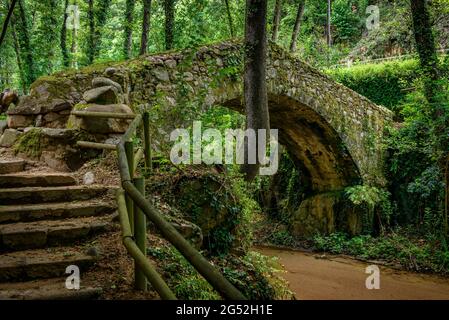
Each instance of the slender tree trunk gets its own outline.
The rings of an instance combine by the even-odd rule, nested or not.
[[[296,17],[294,29],[292,33],[292,37],[290,47],[290,52],[295,52],[297,47],[297,41],[300,29],[301,21],[304,13],[305,5],[305,0],[300,0],[298,9]]]
[[[446,236],[449,236],[449,154],[446,155],[445,174],[445,198],[444,215],[444,219],[443,223],[444,229]]]
[[[77,45],[77,35],[78,33],[76,28],[73,28],[72,30],[72,34],[71,51],[70,49],[71,55],[71,67],[76,69],[78,68],[77,53],[78,50]],[[76,0],[72,3],[76,6],[77,5],[77,1]]]
[[[148,50],[148,40],[150,27],[151,15],[151,5],[152,1],[150,0],[143,0],[143,10],[142,29],[141,42],[140,51],[140,55],[146,54]]]
[[[267,10],[267,0],[246,0],[246,7],[245,38],[245,51],[244,90],[244,100],[247,119],[246,122],[247,129],[254,129],[257,134],[257,129],[265,129],[269,131],[269,118],[266,79],[267,32],[266,30]],[[258,174],[259,164],[258,159],[255,164],[248,163],[248,153],[249,145],[246,141],[245,148],[245,163],[242,168],[247,180],[251,180]],[[256,152],[257,148],[252,148]]]
[[[11,22],[11,30],[15,53],[16,55],[17,64],[19,71],[20,78],[20,82],[22,89],[23,93],[27,92],[26,82],[26,78],[24,73],[21,55],[20,47],[16,31],[15,21],[15,17],[13,16],[12,15]]]
[[[414,33],[416,46],[420,59],[420,63],[425,79],[425,92],[427,100],[431,103],[434,101],[436,89],[436,85],[435,81],[439,79],[438,64],[438,60],[436,52],[435,41],[432,29],[429,12],[427,7],[426,0],[410,0]]]
[[[135,4],[135,0],[126,0],[125,20],[124,27],[124,55],[125,59],[129,59],[131,57],[132,53],[132,29],[133,19],[134,13],[133,15]]]
[[[67,8],[69,4],[69,0],[65,0],[64,6],[63,23],[61,28],[61,32],[60,43],[63,62],[64,67],[69,67],[70,63],[69,59],[69,55],[67,47],[67,27],[66,25],[68,16],[67,13]]]
[[[235,36],[234,25],[231,10],[229,4],[229,0],[224,0],[225,2],[226,9],[227,13],[228,21],[231,37],[233,37]]]
[[[328,5],[327,6],[327,33],[326,31],[327,41],[328,47],[330,48],[332,44],[331,27],[331,7],[332,3],[331,0],[327,0]]]
[[[94,5],[94,1],[92,0],[88,0],[88,13],[87,13],[89,25],[88,43],[87,52],[88,64],[92,64],[94,62],[95,56],[95,24]]]
[[[164,0],[165,22],[165,50],[169,50],[173,49],[174,41],[174,23],[175,15],[174,0]]]
[[[9,6],[7,15],[4,21],[2,31],[0,35],[0,47],[6,35],[8,26],[16,4],[17,2],[17,0],[12,0],[12,2]]]
[[[273,18],[272,35],[272,40],[273,42],[277,42],[278,38],[280,22],[282,7],[282,0],[276,0]]]
[[[20,46],[20,50],[23,56],[22,62],[23,62],[25,78],[26,78],[26,88],[36,79],[36,77],[33,54],[30,42],[29,27],[29,23],[27,18],[25,6],[23,0],[18,0],[18,4],[19,16],[19,20],[17,24],[18,30],[18,37]]]

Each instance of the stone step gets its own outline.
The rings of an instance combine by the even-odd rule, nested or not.
[[[23,281],[32,279],[45,278],[64,277],[66,268],[71,265],[75,265],[80,268],[81,272],[85,271],[96,261],[96,257],[85,254],[74,248],[53,248],[53,250],[44,249],[30,250],[7,253],[0,255],[0,282],[10,282]]]
[[[98,217],[89,217],[61,220],[48,220],[24,223],[24,222],[0,225],[0,250],[5,251],[12,251],[47,247],[70,243],[86,238],[107,230],[112,227],[112,223],[113,215]]]
[[[65,285],[66,277],[62,278],[57,278],[16,283],[8,283],[0,284],[0,300],[85,300],[98,298],[102,292],[102,289],[98,287],[87,286],[82,282],[79,290],[68,290]]]
[[[23,171],[25,167],[27,161],[20,159],[16,160],[0,160],[0,174],[5,174],[19,172]]]
[[[58,202],[51,203],[35,204],[13,205],[0,206],[0,224],[15,222],[26,222],[42,220],[45,219],[52,220],[79,217],[96,216],[112,212],[116,207],[115,202],[104,200],[89,200],[85,201],[78,201],[58,203]]]
[[[20,174],[6,174],[0,176],[0,188],[7,188],[30,187],[37,187],[60,186],[69,186],[76,185],[77,183],[76,179],[72,176],[68,174],[53,174],[31,173],[24,173]]]
[[[81,200],[86,200],[104,195],[110,190],[114,190],[114,187],[98,186],[61,186],[57,187],[36,187],[14,188],[6,188],[0,189],[0,205],[33,203],[54,202],[61,202]]]

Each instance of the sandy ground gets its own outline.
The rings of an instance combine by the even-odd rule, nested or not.
[[[436,276],[413,273],[396,270],[379,265],[380,273],[380,289],[367,289],[365,283],[368,276],[365,272],[366,267],[371,264],[344,257],[336,256],[325,256],[297,251],[264,247],[257,247],[255,250],[266,255],[279,257],[280,261],[286,271],[282,276],[290,283],[290,289],[296,293],[296,298],[302,300],[314,300],[319,299],[330,300],[347,299],[378,300],[382,299],[389,300],[394,299],[415,300],[449,300],[449,279]]]

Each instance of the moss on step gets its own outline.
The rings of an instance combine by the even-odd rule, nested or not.
[[[38,128],[34,128],[22,135],[16,142],[13,147],[15,153],[24,153],[28,156],[33,158],[37,158],[41,156],[43,145],[42,147],[43,137],[43,133],[42,129]]]

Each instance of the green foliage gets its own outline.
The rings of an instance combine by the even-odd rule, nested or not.
[[[250,252],[243,257],[239,257],[231,255],[223,257],[216,257],[213,262],[222,272],[227,279],[239,289],[243,292],[246,297],[257,300],[284,299],[288,299],[292,297],[292,293],[288,290],[287,282],[278,275],[282,268],[275,258],[267,257],[255,252]],[[163,246],[161,247],[151,248],[147,249],[147,254],[157,261],[163,277],[178,299],[191,300],[217,300],[222,298],[211,286],[187,261],[178,251],[170,246]]]
[[[357,10],[352,8],[353,1],[345,0],[337,0],[333,2],[332,20],[333,24],[336,28],[334,36],[334,40],[337,42],[348,42],[355,39],[360,36],[364,20],[357,14]]]
[[[357,65],[350,68],[341,68],[327,71],[330,76],[335,80],[352,89],[358,93],[368,98],[377,104],[382,105],[399,113],[400,108],[407,96],[407,93],[412,86],[414,81],[419,77],[418,65],[418,61],[414,60],[407,60],[396,62],[387,62],[379,64]]]
[[[171,288],[178,299],[191,300],[218,300],[220,297],[211,286],[194,268],[176,249],[166,246],[168,247],[152,248],[147,249],[147,254],[163,262],[162,269],[164,279],[167,279],[168,285]]]
[[[42,129],[38,128],[34,128],[26,133],[19,137],[13,148],[16,153],[24,153],[29,156],[35,158],[39,158],[41,154],[42,150]]]
[[[367,235],[350,238],[346,234],[336,233],[325,236],[318,235],[313,238],[314,247],[318,250],[338,254],[347,254],[355,256],[362,259],[379,260],[394,264],[398,264],[410,270],[422,272],[436,272],[445,274],[449,274],[449,252],[444,242],[438,241],[434,242],[427,240],[414,237],[410,230],[403,229],[399,229],[395,232],[391,232],[380,237],[374,237]]]
[[[268,242],[274,245],[286,246],[290,247],[294,247],[296,242],[294,237],[293,237],[289,231],[285,230],[275,230],[277,231],[272,232],[267,239]]]

